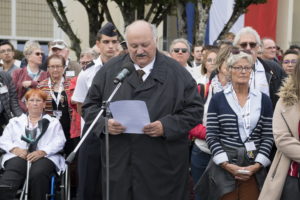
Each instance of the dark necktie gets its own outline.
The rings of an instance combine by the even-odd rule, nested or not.
[[[143,70],[139,69],[140,70],[136,70],[138,77],[141,83],[142,81],[143,83],[143,79],[142,78],[145,73]]]

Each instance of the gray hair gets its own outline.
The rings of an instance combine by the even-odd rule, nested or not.
[[[236,63],[242,59],[245,59],[250,63],[251,67],[254,63],[254,61],[252,55],[246,53],[241,51],[241,52],[237,54],[232,54],[232,52],[227,60],[227,66],[228,70],[230,68]]]
[[[152,33],[153,39],[156,44],[157,36],[157,30],[156,26],[144,20],[138,20],[136,21],[135,21],[129,25],[125,28],[125,40],[128,45],[128,41],[127,39],[128,35],[128,31],[131,27],[132,26],[137,24],[140,23],[148,24],[149,27]]]
[[[191,52],[191,48],[189,43],[186,39],[182,38],[177,38],[179,39],[174,39],[171,44],[169,50],[171,52],[172,52],[174,45],[178,43],[182,43],[185,44],[188,50],[188,52]]]
[[[261,42],[260,37],[256,30],[251,27],[245,27],[241,29],[236,35],[234,39],[233,44],[235,46],[237,46],[239,42],[242,35],[249,34],[253,35],[255,37],[257,44],[257,45],[261,45]]]
[[[30,40],[25,43],[23,53],[25,57],[32,54],[34,50],[38,49],[42,49],[41,48],[38,42],[36,41]]]
[[[94,59],[97,59],[99,55],[95,50],[91,48],[88,48],[84,50],[80,53],[80,58],[81,58],[86,55],[90,56]]]

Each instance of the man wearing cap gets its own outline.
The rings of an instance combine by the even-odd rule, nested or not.
[[[66,61],[65,69],[65,73],[66,77],[73,78],[71,77],[78,76],[78,75],[81,69],[80,64],[75,61],[71,61],[69,58],[69,49],[67,45],[64,41],[60,39],[57,39],[49,43],[49,55],[55,54],[57,55],[61,55]]]
[[[100,142],[98,138],[94,135],[90,134],[82,145],[79,151],[78,163],[79,173],[79,178],[78,193],[79,199],[86,200],[92,199],[90,200],[98,199],[101,192],[101,186],[99,181],[101,181],[101,169],[100,146]],[[112,23],[108,23],[102,27],[97,34],[96,44],[100,51],[100,55],[98,58],[88,65],[80,72],[72,99],[73,101],[77,102],[78,111],[81,115],[81,108],[93,79],[98,70],[109,60],[116,55],[116,51],[119,44],[118,37],[116,29]]]

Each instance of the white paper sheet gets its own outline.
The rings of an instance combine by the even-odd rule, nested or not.
[[[146,105],[144,101],[136,100],[120,100],[122,101],[111,102],[109,106],[114,119],[126,127],[126,129],[125,133],[143,134],[143,130],[142,132],[144,126],[150,123],[150,120],[148,110]]]

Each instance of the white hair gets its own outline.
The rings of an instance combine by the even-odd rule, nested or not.
[[[42,49],[41,48],[38,42],[36,41],[30,40],[25,43],[23,53],[25,57],[32,54],[34,50],[38,49]]]
[[[250,63],[251,67],[254,63],[254,61],[252,55],[246,53],[241,51],[240,53],[236,54],[231,53],[227,60],[227,67],[230,68],[236,63],[242,59],[245,59]]]
[[[188,52],[192,52],[191,51],[190,43],[188,42],[189,41],[183,38],[177,38],[179,39],[174,39],[171,44],[169,49],[170,53],[173,49],[174,45],[178,43],[182,43],[185,44],[188,50]]]
[[[236,35],[234,39],[233,44],[235,46],[237,46],[239,42],[242,35],[250,34],[254,36],[256,40],[257,44],[257,45],[261,45],[261,42],[260,37],[256,30],[251,27],[245,27],[241,29]]]

